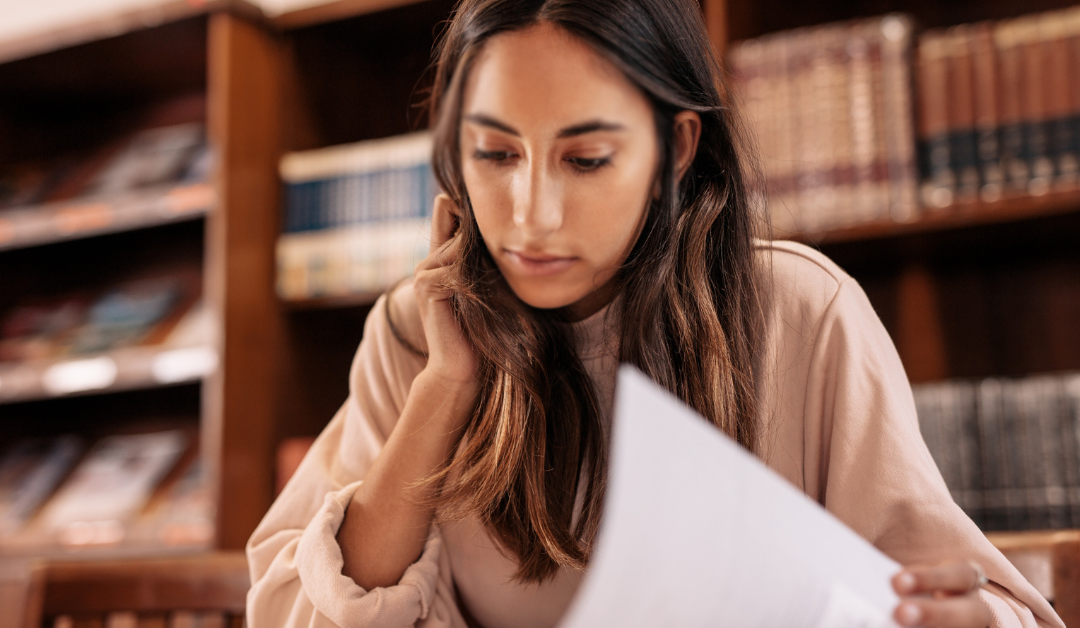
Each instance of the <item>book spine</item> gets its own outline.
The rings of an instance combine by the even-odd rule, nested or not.
[[[1080,374],[1063,376],[1061,409],[1062,417],[1059,436],[1063,444],[1062,455],[1064,463],[1064,471],[1068,517],[1067,527],[1075,528],[1080,526]]]
[[[847,45],[851,37],[851,28],[847,25],[841,24],[825,30],[823,34],[828,100],[829,121],[827,127],[830,157],[829,176],[832,185],[829,196],[824,203],[830,215],[827,224],[837,226],[849,225],[858,222],[853,200],[853,183],[851,129],[849,101],[850,81],[850,66]]]
[[[770,214],[773,228],[778,235],[789,235],[797,232],[801,221],[801,207],[795,198],[796,184],[796,163],[795,154],[796,142],[795,127],[796,119],[792,88],[792,65],[790,61],[790,47],[788,37],[784,35],[771,37],[766,40],[764,58],[766,78],[770,86],[770,106],[773,112],[776,157],[771,162],[769,189]]]
[[[1021,58],[1021,80],[1020,87],[1021,115],[1024,137],[1024,156],[1028,162],[1029,176],[1027,190],[1029,194],[1037,196],[1045,194],[1051,189],[1054,175],[1054,167],[1048,149],[1045,61],[1044,46],[1037,17],[1026,17],[1015,21]]]
[[[1072,189],[1080,180],[1080,158],[1076,151],[1070,97],[1070,76],[1069,23],[1070,15],[1066,12],[1052,12],[1044,15],[1039,22],[1046,57],[1045,70],[1046,78],[1044,82],[1047,128],[1049,135],[1049,152],[1054,167],[1054,187],[1058,189]]]
[[[986,202],[993,202],[1001,199],[1005,184],[999,133],[1000,119],[998,109],[998,59],[993,37],[993,25],[987,21],[976,25],[972,28],[970,41],[972,62],[974,119],[977,141],[977,157],[980,174],[980,199]]]
[[[984,526],[983,481],[983,469],[979,455],[979,441],[977,405],[975,386],[968,382],[957,382],[952,385],[959,433],[956,442],[956,447],[959,453],[960,483],[964,497],[961,506],[977,525]]]
[[[856,217],[878,216],[883,208],[876,206],[875,186],[876,130],[874,108],[874,91],[872,83],[872,63],[869,43],[864,29],[852,27],[848,44],[850,81],[849,100],[851,131],[851,149],[853,202]]]
[[[977,141],[975,128],[972,78],[973,74],[970,45],[971,33],[970,27],[962,26],[951,29],[947,35],[949,39],[948,76],[950,91],[948,101],[950,161],[956,176],[955,200],[959,202],[970,202],[977,198],[980,185],[980,179],[977,164]]]
[[[896,13],[882,18],[877,24],[882,44],[882,69],[883,93],[886,125],[881,131],[885,138],[889,186],[888,217],[901,222],[913,220],[918,214],[918,180],[912,96],[913,87],[912,81],[913,28],[910,18]]]
[[[1073,79],[1080,71],[1080,7],[1075,7],[1064,12],[1064,31],[1066,54],[1065,66],[1068,78],[1064,82],[1067,88],[1068,96],[1068,111],[1067,115],[1071,138],[1070,152],[1076,159],[1080,161],[1080,81]],[[1080,185],[1080,166],[1077,166],[1078,173],[1074,179],[1074,185]]]
[[[938,30],[925,33],[918,45],[919,139],[924,167],[921,194],[924,206],[935,208],[941,208],[953,204],[956,181],[956,177],[952,167],[948,131],[949,125],[947,103],[949,89],[947,57],[949,53],[947,36]]]
[[[998,85],[998,110],[1001,123],[1000,130],[1002,161],[1006,182],[1006,190],[1014,192],[1027,192],[1030,170],[1025,155],[1025,142],[1020,91],[1022,68],[1022,51],[1019,44],[1016,24],[1012,20],[996,24],[994,31],[994,38],[999,60],[1000,78]]]
[[[979,383],[978,392],[978,425],[980,458],[983,471],[984,490],[983,499],[984,504],[983,519],[986,530],[1007,530],[1005,489],[1008,484],[1008,461],[1007,450],[1001,418],[1001,408],[1002,386],[998,379],[987,379]]]

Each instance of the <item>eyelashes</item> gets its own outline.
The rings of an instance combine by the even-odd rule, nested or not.
[[[611,157],[590,158],[572,157],[567,157],[563,160],[570,164],[572,169],[580,173],[586,173],[593,172],[611,164]],[[488,151],[477,149],[473,153],[473,158],[480,161],[489,161],[496,165],[505,165],[518,155],[508,151]]]

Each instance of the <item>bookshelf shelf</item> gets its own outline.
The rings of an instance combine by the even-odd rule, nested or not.
[[[22,248],[197,219],[211,212],[216,203],[214,190],[208,183],[198,183],[178,186],[164,186],[103,198],[86,198],[0,212],[0,251]]]
[[[1080,189],[1053,192],[1040,196],[1020,196],[992,202],[982,202],[958,203],[945,208],[925,210],[918,218],[910,222],[897,222],[889,220],[882,220],[814,233],[794,234],[790,238],[822,246],[836,244],[880,240],[910,235],[965,229],[978,226],[1015,223],[1080,212]],[[775,234],[781,238],[786,234]]]
[[[360,307],[367,307],[373,305],[383,293],[379,292],[370,292],[336,296],[317,297],[315,298],[282,300],[283,306],[290,310],[310,310],[333,309]]]
[[[83,394],[94,394],[160,387],[200,381],[214,372],[218,363],[218,355],[212,346],[201,344],[185,346],[144,346],[128,347],[98,354],[45,360],[37,360],[6,364],[0,363],[0,404],[30,401]]]

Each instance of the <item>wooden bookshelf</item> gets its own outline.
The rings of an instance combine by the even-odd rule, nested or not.
[[[177,544],[148,537],[74,551],[55,542],[0,546],[0,600],[13,563],[60,552],[75,558],[94,559],[242,547],[273,498],[273,443],[277,427],[273,395],[283,319],[274,291],[274,244],[278,229],[276,160],[281,151],[280,39],[261,12],[242,2],[191,2],[173,1],[39,37],[0,45],[0,165],[103,148],[150,123],[203,122],[215,163],[209,180],[0,211],[0,313],[24,302],[82,292],[94,295],[118,282],[183,266],[198,279],[204,333],[99,353],[0,363],[0,449],[23,438],[71,433],[93,439],[152,421],[191,428],[204,466],[203,483],[211,498],[214,521],[208,535]]]

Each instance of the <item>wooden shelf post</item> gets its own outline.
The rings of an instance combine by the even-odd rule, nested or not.
[[[280,80],[280,45],[264,27],[228,13],[216,13],[209,18],[208,95],[209,136],[218,158],[217,182],[220,209],[208,218],[206,298],[219,317],[221,367],[217,376],[207,383],[203,423],[204,437],[211,477],[217,478],[217,546],[228,549],[241,548],[270,505],[273,495],[273,449],[275,438],[275,377],[284,326],[274,291],[275,274],[274,249],[279,230],[277,162],[281,151]]]

